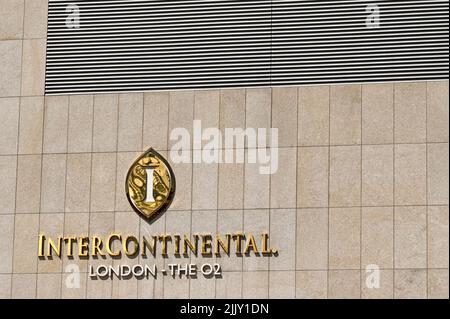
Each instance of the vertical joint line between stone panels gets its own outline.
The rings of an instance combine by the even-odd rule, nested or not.
[[[298,264],[297,266],[298,234],[298,185],[299,181],[298,174],[299,169],[298,167],[299,155],[298,157],[299,151],[299,145],[298,141],[299,133],[299,94],[300,88],[296,86],[296,105],[297,115],[296,113],[297,118],[296,133],[295,154],[296,158],[295,165],[295,207],[296,207],[294,212],[295,214],[295,246],[294,244],[295,249],[294,270],[294,298],[297,299],[297,270]]]
[[[272,178],[272,177],[269,173],[269,186],[268,184],[269,189],[268,196],[269,196],[268,201],[268,227],[269,235],[271,232],[271,223],[272,217],[271,219],[272,209],[271,194],[272,190],[271,186]],[[273,107],[274,103],[273,98],[273,88],[271,85],[270,90],[270,126],[272,129],[273,125]],[[268,265],[268,281],[267,285],[268,293],[268,298],[270,298],[270,290],[271,266],[271,262],[272,258],[269,254]]]
[[[15,229],[17,209],[17,199],[18,175],[19,155],[17,151],[16,157],[16,171],[15,192],[14,211],[15,213],[13,219],[13,240],[12,253],[11,268],[12,272],[11,276],[10,293],[12,299],[13,293],[13,283],[14,265],[14,261],[15,253],[14,255],[15,245]],[[22,96],[22,86],[23,66],[23,59],[24,39],[24,35],[25,13],[25,3],[24,1],[23,16],[22,26],[21,53],[21,62],[20,79],[20,89],[19,87],[20,96]],[[22,97],[19,97],[19,125],[17,135],[17,144],[19,142],[20,120],[20,105],[22,101]],[[36,288],[37,286],[37,274],[36,276]],[[37,295],[37,287],[36,289],[36,297]],[[18,144],[17,145],[17,149],[18,151]]]
[[[425,251],[426,255],[425,257],[426,263],[426,298],[429,299],[429,241],[429,223],[428,225],[429,208],[428,206],[429,202],[428,198],[429,196],[428,192],[429,188],[428,181],[429,180],[428,175],[428,155],[429,151],[428,144],[428,92],[429,88],[428,85],[428,81],[426,82],[425,97],[425,155],[425,176],[426,178],[425,183],[425,187],[426,195],[425,193],[426,211],[425,217],[426,219],[426,247]]]
[[[189,233],[192,238],[193,209],[194,187],[194,152],[196,151],[193,144],[193,142],[191,139],[191,163],[192,161],[191,168],[191,188],[190,209],[190,229]],[[197,93],[195,90],[193,93],[192,118],[194,121],[195,119],[195,112],[197,97]],[[188,296],[190,299],[191,295],[191,278],[189,277],[187,278],[188,282]],[[190,252],[189,256],[189,260],[191,264],[192,262],[192,252]],[[191,135],[193,139],[193,134],[191,134]],[[200,148],[201,150],[201,146],[200,144]]]
[[[359,207],[360,215],[360,230],[359,228],[360,235],[359,250],[360,256],[359,260],[360,266],[359,274],[360,280],[359,282],[360,286],[360,299],[362,299],[363,293],[363,287],[362,283],[363,277],[362,257],[363,229],[363,214],[362,210],[363,202],[363,190],[362,192],[363,184],[363,85],[360,85],[360,125],[360,183],[360,209]]]
[[[327,198],[328,204],[327,211],[328,215],[327,222],[327,232],[328,230],[327,239],[327,299],[329,299],[330,292],[330,188],[331,166],[331,86],[328,86],[328,176],[327,180],[328,194]]]
[[[68,164],[68,155],[69,151],[68,147],[69,135],[69,129],[70,107],[70,95],[67,100],[67,112],[66,133],[66,144],[65,165],[65,170],[64,191],[64,205],[63,212],[64,210],[63,223],[63,233],[64,235],[65,227],[64,229],[66,211],[67,193],[67,186]],[[62,297],[62,291],[64,272],[64,264],[62,261],[61,268],[61,285],[60,289],[61,299]],[[41,184],[42,182],[42,176],[41,178]],[[41,170],[43,169],[41,166]],[[42,190],[41,188],[41,192],[42,194]],[[44,139],[43,142],[44,144]]]
[[[241,218],[242,226],[242,232],[244,232],[245,228],[245,213],[246,209],[245,204],[245,199],[246,191],[245,193],[246,173],[246,158],[248,155],[246,152],[245,147],[245,143],[244,145],[244,161],[242,169],[243,171],[243,178],[242,195],[243,193],[242,202],[242,214]],[[247,119],[246,115],[247,107],[247,98],[248,90],[246,87],[243,91],[244,95],[244,130],[247,126]],[[244,259],[241,259],[241,298],[243,298],[244,294]]]
[[[115,194],[113,218],[113,227],[114,233],[116,230],[116,224],[115,219],[117,210],[118,186],[118,174],[117,170],[118,166],[118,162],[119,140],[119,131],[120,109],[120,94],[116,94],[116,103],[117,107],[116,122],[116,165],[114,177],[115,181]],[[113,281],[111,281],[110,290],[110,297],[113,298]]]
[[[144,133],[145,113],[145,98],[146,94],[142,92],[142,110],[141,129],[141,152],[145,152],[144,145]],[[138,230],[139,238],[141,238],[141,232],[142,218],[139,218],[138,223]],[[136,280],[136,299],[139,299],[139,280]],[[141,257],[142,256],[138,255],[138,261],[141,261]]]
[[[393,93],[392,91],[393,97],[393,219],[392,229],[393,231],[393,259],[392,263],[393,267],[393,285],[392,290],[393,288],[392,295],[394,300],[396,296],[396,285],[395,281],[396,277],[396,269],[395,250],[396,248],[395,243],[395,239],[396,231],[395,233],[396,213],[396,156],[396,100],[396,90],[397,88],[395,82],[393,85]]]
[[[219,232],[219,196],[220,174],[220,160],[217,166],[217,171],[216,176],[217,174],[216,203],[216,236]],[[219,89],[218,92],[219,97],[217,98],[219,99],[218,104],[219,102],[218,111],[218,126],[220,130],[221,124],[220,126],[221,120],[221,115],[220,117],[222,106],[222,90]],[[214,299],[217,299],[217,277],[214,277]],[[222,153],[221,156],[223,155]],[[216,258],[217,260],[217,255]]]

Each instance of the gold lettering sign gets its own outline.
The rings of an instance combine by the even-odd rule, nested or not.
[[[220,257],[230,256],[234,254],[238,256],[245,256],[256,255],[271,256],[279,254],[277,249],[269,247],[269,233],[256,234],[239,232],[222,234],[202,233],[195,233],[191,235],[183,234],[155,234],[148,236],[138,236],[113,233],[106,237],[102,237],[95,235],[88,237],[83,235],[77,236],[60,236],[52,238],[40,233],[38,243],[38,256],[41,258],[67,255],[69,257],[76,255],[80,257],[94,257],[103,256],[120,257],[125,256],[130,257],[151,255],[155,257],[159,255],[167,257],[171,254],[177,257],[187,257],[191,255],[209,257],[213,255]]]
[[[140,214],[149,219],[153,218],[160,213],[164,212],[170,205],[174,197],[176,184],[173,172],[167,161],[156,151],[151,148],[143,154],[133,163],[128,172],[126,179],[126,193],[128,200],[135,211]]]

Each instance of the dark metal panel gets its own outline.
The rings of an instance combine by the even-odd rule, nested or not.
[[[190,89],[340,83],[359,83],[375,81],[395,81],[448,78],[448,1],[436,0],[413,1],[303,0],[83,0],[77,1],[49,0],[46,82],[46,94],[55,94],[174,89]],[[67,21],[74,4],[79,10],[79,27],[68,26]],[[379,10],[379,24],[368,23],[375,10]]]

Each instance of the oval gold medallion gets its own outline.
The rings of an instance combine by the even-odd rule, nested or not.
[[[173,172],[167,161],[157,152],[151,148],[135,161],[129,170],[126,179],[126,192],[128,200],[135,211],[149,219],[154,217],[158,214],[165,211],[170,205],[174,197],[176,184]]]

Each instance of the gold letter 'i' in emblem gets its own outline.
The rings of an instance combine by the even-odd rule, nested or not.
[[[174,197],[176,184],[173,172],[167,161],[156,151],[151,148],[140,156],[129,169],[126,180],[126,193],[129,201],[134,210],[149,219],[154,217],[159,213],[164,212],[170,205]]]

